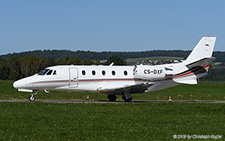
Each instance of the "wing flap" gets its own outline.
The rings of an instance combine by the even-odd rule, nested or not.
[[[130,93],[134,94],[135,93],[144,93],[148,88],[149,87],[154,84],[145,83],[141,83],[141,84],[134,85],[130,85],[122,87],[116,88],[107,88],[103,89],[105,88],[101,89],[103,88],[98,89],[98,92],[102,93],[111,94],[116,94],[120,95],[124,93],[125,90],[129,90],[130,92]]]

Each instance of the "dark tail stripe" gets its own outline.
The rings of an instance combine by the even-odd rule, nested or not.
[[[178,74],[172,77],[175,78],[176,78],[188,75],[189,74],[195,73],[201,70],[205,69],[209,67],[209,63],[208,65],[204,67],[205,66],[200,66],[194,67],[188,70]]]

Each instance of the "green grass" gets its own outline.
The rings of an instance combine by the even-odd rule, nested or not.
[[[172,99],[177,100],[225,100],[225,83],[219,83],[216,82],[212,83],[200,83],[196,85],[180,85],[166,89],[162,90],[143,94],[143,99],[151,99],[164,100],[168,99],[168,96],[172,96]]]
[[[222,135],[224,140],[225,134],[224,130],[225,120],[225,104],[190,103],[126,103],[114,104],[108,103],[102,104],[98,103],[98,104],[91,103],[87,104],[83,103],[79,104],[70,103],[66,104],[53,103],[29,102],[20,103],[0,102],[0,140],[172,140],[174,135]],[[181,85],[167,89],[150,93],[138,94],[133,95],[133,100],[168,100],[168,96],[172,96],[172,100],[225,100],[225,83],[201,83],[197,85]],[[37,96],[38,99],[86,99],[86,95],[90,95],[90,99],[101,100],[105,100],[107,95],[91,93],[78,93],[74,92],[70,93],[66,92],[50,92],[48,95],[41,91]],[[28,99],[29,93],[18,92],[17,90],[12,87],[12,81],[0,81],[0,99]]]
[[[225,100],[225,83],[218,83],[214,82],[216,83],[200,83],[196,85],[181,85],[174,87],[158,91],[141,94],[136,94],[132,95],[134,100],[168,100],[168,97],[171,96],[173,100]],[[37,98],[40,99],[87,99],[87,95],[89,95],[91,100],[106,100],[107,96],[103,94],[94,93],[76,92],[56,92],[52,91],[48,94],[47,95],[44,91],[38,93]],[[30,93],[19,92],[15,89],[14,89],[12,85],[13,81],[0,81],[0,99],[26,99],[29,97]],[[117,96],[118,100],[122,100],[121,96]]]
[[[174,135],[222,135],[224,139],[225,117],[224,119],[225,111],[225,104],[188,103],[133,103],[113,104],[109,103],[105,104],[65,104],[43,103],[39,102],[31,103],[6,103],[0,103],[1,110],[0,111],[0,140],[172,140]]]

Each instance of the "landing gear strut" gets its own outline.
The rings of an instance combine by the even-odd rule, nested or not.
[[[130,91],[129,90],[125,90],[124,95],[122,95],[122,99],[126,102],[131,102],[132,100],[132,96],[130,95]]]
[[[34,94],[34,90],[33,92],[29,98],[30,103],[31,102],[34,102],[36,98],[35,99],[35,95],[39,92],[37,90]]]
[[[107,96],[110,102],[111,101],[116,101],[116,97],[117,99],[116,95],[109,95]]]

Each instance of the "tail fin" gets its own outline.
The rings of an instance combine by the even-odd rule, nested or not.
[[[196,79],[204,76],[207,74],[209,66],[209,63],[213,61],[215,59],[212,55],[216,39],[216,37],[203,37],[196,46],[184,62],[179,64],[176,67],[175,65],[173,71],[174,69],[173,81],[177,83],[184,84],[197,84],[197,80]]]
[[[184,62],[184,64],[188,66],[189,65],[196,62],[203,60],[203,59],[212,58],[212,55],[216,39],[216,37],[203,37],[196,46]],[[212,60],[214,60],[213,58]]]

